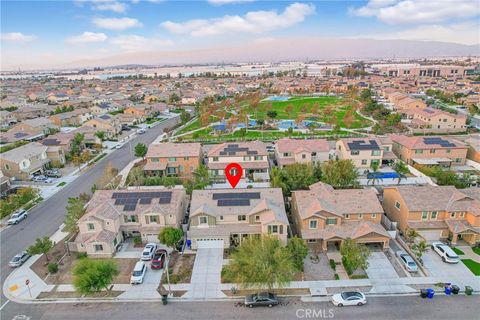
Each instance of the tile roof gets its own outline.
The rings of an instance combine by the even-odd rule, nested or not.
[[[467,148],[467,146],[463,143],[458,140],[451,138],[443,136],[439,137],[431,136],[426,137],[422,136],[413,136],[395,135],[391,136],[392,141],[401,145],[409,149],[428,149],[437,148],[435,149],[442,148],[450,149],[459,148]],[[438,138],[455,145],[456,146],[443,147],[439,144],[425,144],[426,138],[429,139]]]
[[[299,139],[281,138],[276,143],[276,149],[281,153],[288,152],[297,153],[302,151],[313,152],[329,152],[330,148],[328,143],[326,139]]]
[[[147,158],[152,157],[164,158],[171,157],[199,157],[201,153],[201,143],[178,143],[166,142],[164,143],[155,143],[150,145],[147,152],[146,156]]]
[[[224,156],[228,157],[229,156],[241,156],[268,155],[265,143],[258,141],[253,141],[249,142],[238,142],[232,143],[234,142],[224,143],[220,144],[212,148],[208,153],[208,157],[217,156],[221,157]],[[238,151],[233,151],[236,153],[234,155],[224,154],[225,149],[230,150],[240,150]],[[257,154],[253,154],[254,151]],[[250,152],[251,154],[247,153]]]

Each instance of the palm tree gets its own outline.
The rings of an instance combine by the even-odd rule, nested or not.
[[[409,229],[411,228],[407,229],[405,233],[405,237],[409,243],[413,243],[418,236],[419,238],[419,233],[414,229]]]
[[[379,181],[383,181],[383,178],[382,178],[378,175],[379,171],[379,165],[375,162],[371,164],[372,174],[370,178],[368,178],[367,184],[369,184],[371,180],[372,184],[372,186],[374,186],[376,181],[379,182]]]
[[[394,169],[395,171],[398,175],[398,184],[400,184],[400,182],[402,179],[406,179],[407,176],[410,172],[407,166],[404,162],[400,161],[396,163]]]
[[[413,245],[412,246],[412,250],[422,265],[423,265],[423,262],[422,257],[424,252],[428,251],[428,247],[429,249],[427,242],[424,240],[420,241],[420,242]]]

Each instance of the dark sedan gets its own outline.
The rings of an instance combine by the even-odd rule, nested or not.
[[[264,292],[257,294],[247,295],[245,298],[245,306],[252,308],[255,306],[264,306],[273,307],[274,305],[278,305],[279,303],[277,296],[271,293],[265,292]]]

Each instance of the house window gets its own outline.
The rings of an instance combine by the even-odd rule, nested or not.
[[[316,220],[310,220],[309,223],[309,228],[312,229],[317,229],[318,221]]]
[[[279,228],[279,234],[283,234],[283,225],[280,225]]]
[[[176,174],[176,168],[172,167],[168,167],[167,169],[167,173],[170,174]]]
[[[208,224],[208,218],[206,216],[203,216],[199,217],[199,223],[200,225],[204,224]]]
[[[302,159],[306,159],[306,154],[302,154]]]
[[[431,219],[437,219],[437,211],[432,211],[431,214]]]
[[[95,252],[103,251],[103,245],[99,244],[95,244],[94,247]]]
[[[283,157],[289,157],[292,155],[289,153],[283,153]]]
[[[359,153],[359,150],[352,150],[351,153],[351,155],[359,155],[360,151]]]
[[[369,160],[365,160],[365,159],[361,161],[362,165],[367,165],[368,161]]]
[[[389,146],[385,146],[383,147],[384,151],[385,152],[389,152],[390,151]]]
[[[151,161],[154,163],[158,163],[159,162],[159,158],[151,158]]]
[[[256,156],[255,155],[254,160],[263,160],[263,156]]]
[[[238,221],[246,221],[246,215],[239,215],[238,217]]]
[[[184,170],[184,166],[180,165],[179,166],[179,172],[183,172]]]
[[[461,212],[460,215],[461,218],[464,218],[465,216],[465,212]]]
[[[447,153],[451,153],[451,149],[447,149],[446,152]]]
[[[256,222],[260,221],[260,216],[258,215],[255,216],[255,221],[258,221]]]
[[[395,208],[399,210],[400,210],[401,205],[400,204],[397,200],[395,203]]]
[[[243,159],[245,161],[250,161],[251,159],[251,157],[249,156],[244,156]]]
[[[379,150],[372,150],[372,156],[380,156],[381,155],[381,151]]]
[[[363,214],[359,214],[358,217],[359,219],[363,219]]]
[[[5,164],[4,166],[6,170],[10,170],[10,168],[9,164]]]
[[[371,216],[372,219],[375,219],[376,217],[376,213],[372,213]]]
[[[87,223],[87,230],[90,231],[95,230],[95,228],[94,223]]]
[[[423,154],[423,150],[421,150],[417,149],[416,151],[415,149],[415,154]]]
[[[150,215],[152,216],[147,216],[147,217],[148,222],[146,223],[153,223],[158,224],[159,222],[159,217],[156,215]]]
[[[428,217],[428,212],[427,211],[423,211],[422,214],[421,220],[422,218],[422,220],[426,220]]]
[[[456,214],[455,212],[451,212],[450,217],[451,218],[455,218]]]
[[[215,162],[216,162],[220,159],[217,157],[213,157],[212,161],[213,160]]]
[[[138,218],[137,215],[124,215],[124,222],[127,223],[138,222]]]
[[[345,219],[350,219],[350,215],[349,214],[345,214]]]
[[[269,225],[268,227],[268,231],[269,235],[271,233],[278,233],[278,226],[276,225]]]
[[[435,153],[435,149],[430,149],[430,153],[432,154]]]
[[[308,243],[316,243],[317,241],[317,239],[308,239]]]
[[[219,215],[219,220],[223,221],[224,218],[222,214],[220,217]]]
[[[327,218],[326,223],[328,225],[336,225],[336,223],[337,219],[335,218]]]
[[[457,163],[461,163],[462,161],[462,159],[460,158],[456,158],[455,161]]]
[[[316,157],[317,153],[316,152],[312,152],[311,155],[312,157]]]
[[[187,156],[183,158],[185,160],[183,161],[188,161],[189,159],[189,157]]]
[[[169,157],[168,160],[168,162],[176,162],[177,158],[176,160],[176,157]]]

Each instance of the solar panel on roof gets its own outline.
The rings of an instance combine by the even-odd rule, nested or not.
[[[260,199],[260,193],[258,192],[246,192],[244,193],[217,193],[213,194],[212,198],[213,200],[228,199]]]
[[[128,204],[124,206],[124,211],[135,211],[136,207],[136,205],[134,204]]]
[[[249,206],[250,204],[250,200],[248,199],[220,199],[222,200],[218,200],[218,206]]]
[[[159,204],[166,204],[171,202],[171,198],[159,198]]]
[[[378,150],[380,149],[376,141],[374,140],[370,140],[367,142],[363,140],[357,140],[349,143],[347,143],[351,151],[352,150]]]
[[[142,204],[150,204],[152,200],[152,198],[141,198],[139,203]]]
[[[19,133],[15,133],[14,136],[14,137],[18,138],[22,138],[23,137],[28,136],[28,134],[21,132],[17,132]]]

